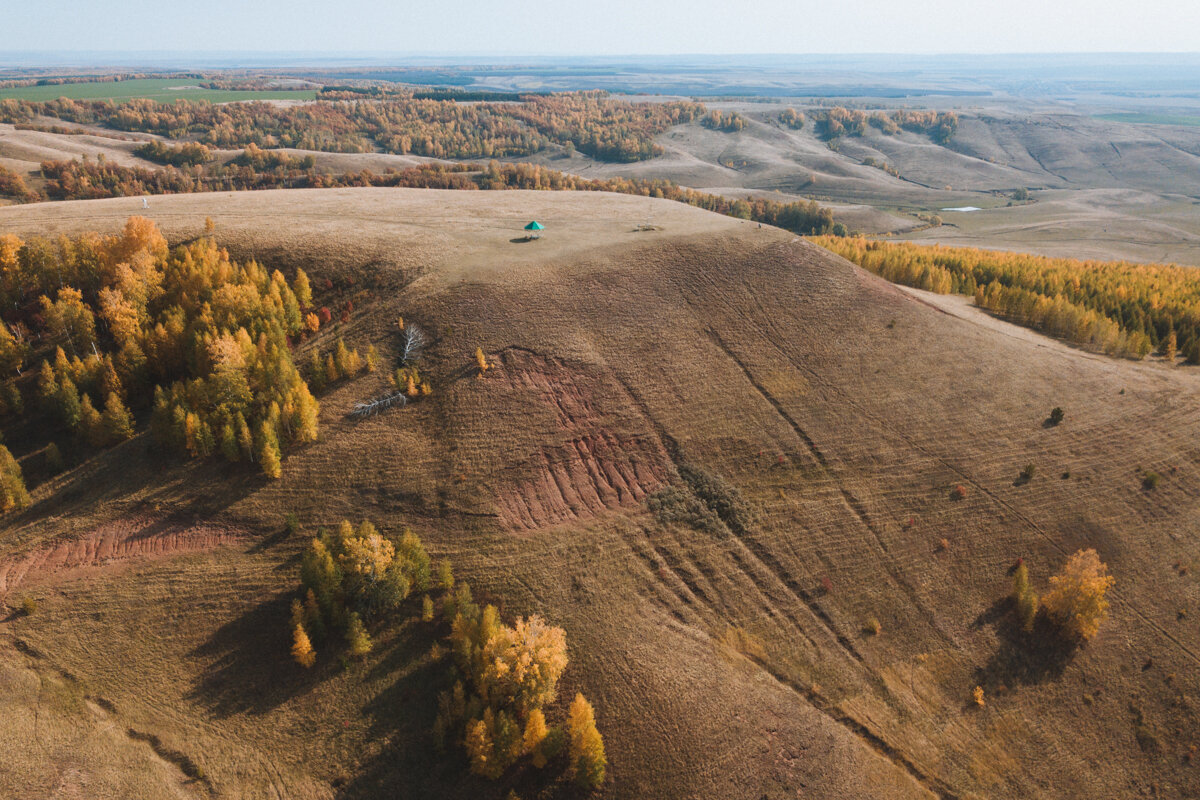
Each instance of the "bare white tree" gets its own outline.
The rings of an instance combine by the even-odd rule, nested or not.
[[[415,359],[428,342],[427,338],[421,329],[415,325],[409,325],[402,331],[401,342],[402,346],[400,359],[402,363],[406,364]]]
[[[403,391],[375,399],[358,403],[353,408],[347,416],[360,419],[374,415],[394,406],[405,406],[409,400]]]

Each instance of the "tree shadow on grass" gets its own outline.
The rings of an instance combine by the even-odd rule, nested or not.
[[[448,652],[435,662],[430,657],[430,649],[435,640],[445,645],[444,637],[448,630],[444,624],[423,623],[412,618],[376,639],[376,659],[360,676],[361,681],[383,685],[360,709],[369,722],[369,738],[385,743],[378,755],[358,765],[352,778],[338,788],[338,800],[371,800],[382,797],[432,797],[471,800],[500,800],[514,790],[522,798],[579,798],[590,796],[563,781],[564,759],[557,759],[538,771],[525,758],[494,782],[472,774],[462,748],[450,736],[444,752],[436,748],[432,732],[438,709],[438,693],[452,688],[455,672],[453,657]]]
[[[221,626],[208,641],[193,651],[191,656],[212,661],[198,679],[189,697],[202,703],[217,717],[224,718],[240,713],[261,714],[269,712],[295,696],[305,693],[340,670],[340,665],[335,659],[320,659],[312,669],[302,669],[290,656],[291,634],[287,624],[295,591],[282,592],[250,609],[245,613]]]
[[[1026,631],[1021,624],[1012,596],[997,601],[975,620],[973,627],[994,626],[1000,644],[985,666],[976,669],[975,682],[991,693],[1002,687],[1010,689],[1020,685],[1035,685],[1059,678],[1080,647],[1079,640],[1068,636],[1042,610],[1037,614],[1031,631]]]

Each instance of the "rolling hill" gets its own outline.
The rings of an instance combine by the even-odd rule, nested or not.
[[[569,633],[571,661],[559,696],[583,690],[594,703],[610,761],[606,798],[1186,796],[1197,792],[1198,569],[1200,387],[1192,371],[1098,357],[997,321],[958,301],[899,289],[787,233],[665,201],[605,194],[345,189],[157,196],[146,213],[137,198],[0,208],[0,230],[26,236],[116,230],[130,214],[147,214],[175,244],[201,235],[208,216],[223,247],[289,274],[299,266],[354,313],[316,343],[375,344],[387,363],[396,357],[395,318],[422,325],[433,339],[423,368],[435,387],[428,400],[361,421],[346,416],[355,403],[385,390],[384,378],[368,374],[321,396],[321,440],[289,454],[278,482],[233,465],[180,460],[154,449],[145,433],[50,478],[16,441],[34,505],[0,521],[0,599],[37,598],[37,613],[0,618],[1,796],[311,798],[568,796],[574,791],[522,771],[495,785],[469,775],[459,754],[437,755],[430,738],[438,682],[416,619],[382,632],[370,658],[343,667],[330,657],[306,672],[290,660],[287,621],[301,550],[316,528],[368,517],[386,531],[410,527],[482,595],[503,600],[505,614],[539,613]],[[1005,605],[1011,565],[1023,557],[1038,588],[1079,548],[1095,547],[1116,578],[1109,620],[1085,647],[1027,650],[1016,641]],[[547,225],[542,240],[518,241],[528,219]],[[481,379],[472,365],[479,346],[496,366]],[[284,533],[286,514],[296,513],[304,534]],[[1066,411],[1061,426],[1043,424],[1053,406]],[[1162,475],[1157,489],[1142,486],[1148,470]]]

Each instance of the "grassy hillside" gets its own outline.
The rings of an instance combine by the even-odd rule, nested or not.
[[[345,415],[386,387],[381,373],[342,384],[321,398],[321,439],[289,453],[278,482],[224,463],[187,461],[152,449],[145,433],[48,478],[35,455],[13,447],[28,477],[34,505],[1,521],[0,592],[10,609],[30,595],[38,609],[0,620],[4,760],[0,794],[51,796],[230,797],[560,797],[574,790],[525,769],[492,784],[468,775],[461,755],[437,755],[429,735],[439,680],[418,622],[404,620],[380,633],[371,656],[344,668],[332,657],[307,672],[290,661],[287,620],[305,534],[284,534],[284,516],[294,511],[306,535],[345,518],[370,518],[386,532],[413,527],[435,559],[448,555],[481,596],[503,600],[506,616],[536,612],[568,631],[571,663],[560,688],[560,707],[580,689],[594,702],[609,756],[608,797],[940,797],[1187,796],[1200,790],[1193,760],[1198,719],[1192,689],[1200,672],[1195,545],[1200,391],[1190,373],[1084,353],[994,320],[946,312],[786,233],[664,201],[603,194],[344,189],[155,197],[149,213],[174,243],[200,236],[207,216],[230,253],[290,272],[298,267],[353,299],[353,314],[308,346],[375,344],[387,364],[397,359],[396,316],[421,325],[433,338],[423,369],[435,391],[423,402],[358,422]],[[1083,648],[1024,649],[1005,606],[1010,566],[1023,557],[1039,590],[1079,547],[1095,547],[1116,578],[1109,620]],[[115,199],[3,208],[0,229],[26,235],[116,230],[141,202]],[[542,240],[518,241],[530,218],[547,225]],[[477,346],[496,367],[479,379]],[[1066,411],[1061,425],[1043,425],[1053,406]]]

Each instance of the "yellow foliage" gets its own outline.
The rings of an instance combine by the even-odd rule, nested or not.
[[[521,715],[554,700],[559,679],[568,662],[564,629],[547,625],[537,614],[526,619],[518,618],[512,627],[501,625],[497,621],[489,626],[485,609],[482,655],[482,669],[478,679],[480,695],[493,704],[510,702]]]
[[[594,711],[591,705],[579,692],[570,705],[568,719],[569,751],[569,770],[577,784],[592,789],[598,788],[604,781],[607,762],[602,738],[595,724]]]
[[[1050,615],[1067,631],[1085,640],[1094,637],[1107,613],[1109,603],[1105,595],[1116,580],[1107,573],[1107,566],[1101,562],[1095,549],[1078,550],[1070,557],[1062,572],[1050,579],[1051,589],[1042,599],[1042,604]]]
[[[547,760],[541,746],[548,733],[548,730],[543,712],[539,709],[533,709],[528,715],[525,726],[523,740],[523,750],[525,754],[531,755],[533,765],[539,769],[545,766]]]
[[[306,668],[311,668],[315,662],[316,654],[311,645],[309,638],[302,625],[297,624],[294,628],[292,654],[297,663]]]

